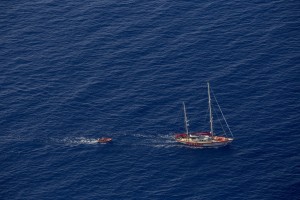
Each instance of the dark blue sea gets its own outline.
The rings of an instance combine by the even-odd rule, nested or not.
[[[268,1],[264,0],[245,1],[229,0],[177,1],[163,0],[127,0],[123,1],[107,0],[66,1],[50,0],[16,1],[2,0],[0,4],[0,200],[31,199],[149,199],[223,200],[227,199],[266,200],[280,199],[285,200],[300,200],[300,38],[300,2],[291,0]],[[235,138],[232,144],[224,148],[204,149],[187,147],[174,141],[174,134],[184,132],[182,101],[186,103],[191,131],[209,130],[209,123],[205,122],[207,111],[207,85],[209,81]],[[100,137],[112,137],[114,142],[108,144],[98,144],[95,140]]]

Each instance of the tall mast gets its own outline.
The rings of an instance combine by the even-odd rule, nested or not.
[[[185,127],[187,136],[189,137],[188,125],[188,121],[186,112],[185,103],[183,102],[184,116]]]
[[[210,87],[209,82],[207,82],[208,88],[208,101],[209,105],[210,119],[210,132],[213,137],[213,118],[212,113],[211,102],[210,91]]]

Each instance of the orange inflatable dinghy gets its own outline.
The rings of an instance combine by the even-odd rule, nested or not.
[[[107,138],[104,137],[97,139],[97,142],[100,143],[108,143],[112,141],[112,138]]]

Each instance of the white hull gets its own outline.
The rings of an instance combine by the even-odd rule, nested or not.
[[[217,148],[219,147],[223,147],[228,145],[234,140],[231,138],[226,138],[226,141],[224,141],[212,140],[207,142],[197,141],[194,140],[189,138],[177,138],[176,141],[186,145],[197,147],[209,148],[213,147]]]

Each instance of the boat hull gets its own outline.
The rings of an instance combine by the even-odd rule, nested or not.
[[[179,134],[175,135],[175,137],[176,141],[185,145],[190,146],[204,148],[214,148],[223,147],[229,145],[233,140],[233,138],[221,137],[215,136],[211,136],[206,133],[198,133],[196,137],[188,137],[187,134]],[[205,137],[200,137],[200,136],[204,136]]]
[[[98,141],[96,142],[101,143],[108,143],[112,141],[112,138],[100,138],[96,140]]]

